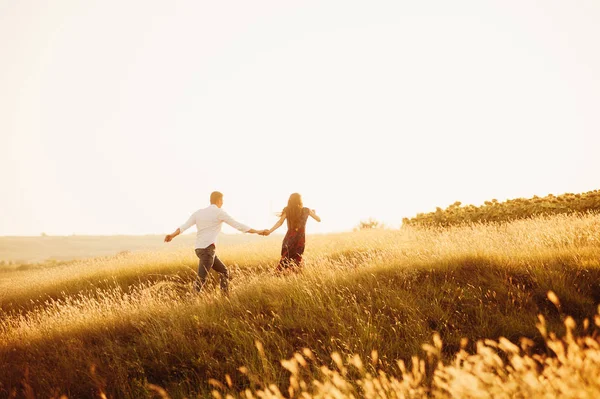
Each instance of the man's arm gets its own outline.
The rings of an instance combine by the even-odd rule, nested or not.
[[[228,213],[223,210],[222,209],[219,216],[219,220],[226,223],[231,226],[240,231],[246,233],[250,233],[259,234],[265,231],[259,231],[251,228],[237,221],[231,217]]]
[[[165,236],[164,242],[169,242],[174,238],[181,233],[180,228],[176,228],[178,229],[174,232]]]
[[[165,236],[164,242],[169,242],[178,235],[182,233],[189,228],[195,223],[196,214],[194,213],[188,219],[185,223],[175,230],[172,234],[167,234],[169,235]]]

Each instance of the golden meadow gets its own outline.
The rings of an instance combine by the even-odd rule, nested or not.
[[[220,256],[232,271],[231,297],[222,297],[214,281],[200,297],[190,289],[198,265],[191,248],[131,253],[66,263],[52,263],[27,270],[8,270],[0,273],[0,397],[104,397],[127,398],[160,397],[310,397],[467,398],[600,397],[600,354],[597,306],[600,301],[600,218],[597,214],[544,216],[502,224],[473,224],[443,228],[407,227],[397,230],[371,230],[308,237],[304,272],[281,278],[271,273],[278,260],[280,241],[273,239],[220,247]]]

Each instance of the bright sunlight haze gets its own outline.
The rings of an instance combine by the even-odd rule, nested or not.
[[[198,208],[207,206],[211,190],[224,192],[224,208],[236,219],[256,229],[270,228],[292,192],[301,192],[306,206],[317,210],[324,222],[309,224],[309,234],[349,230],[369,216],[396,228],[404,218],[458,201],[480,205],[483,201],[598,189],[600,134],[600,2],[596,1],[346,1],[164,1],[60,1],[43,3],[25,0],[0,3],[0,210],[0,235],[146,234],[171,232]]]

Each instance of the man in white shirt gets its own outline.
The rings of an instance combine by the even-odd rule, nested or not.
[[[236,221],[226,212],[221,208],[223,204],[223,194],[216,191],[210,195],[210,206],[196,211],[191,215],[189,219],[174,232],[166,236],[164,241],[169,242],[175,237],[183,232],[195,224],[197,228],[197,232],[195,246],[195,252],[199,260],[198,277],[194,283],[194,287],[199,293],[205,283],[209,272],[212,268],[220,274],[220,286],[222,291],[226,294],[228,293],[228,287],[229,273],[227,268],[215,254],[217,237],[221,229],[222,222],[224,222],[240,231],[250,233],[265,235],[266,230],[258,231]]]

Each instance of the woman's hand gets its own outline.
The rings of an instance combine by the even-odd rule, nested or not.
[[[310,209],[312,210],[309,210],[309,215],[314,218],[317,222],[320,222],[321,221],[320,217],[316,215],[316,211],[314,209]]]

